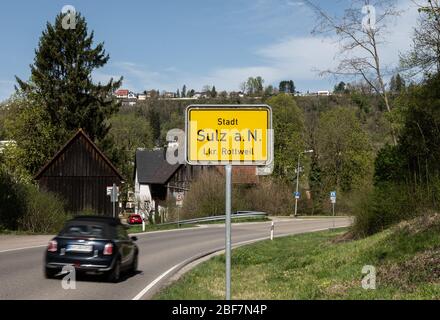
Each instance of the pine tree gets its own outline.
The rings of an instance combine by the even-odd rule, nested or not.
[[[182,98],[185,98],[186,96],[186,92],[187,90],[186,85],[183,85],[182,89],[182,93],[181,94]]]
[[[401,76],[400,74],[397,74],[395,80],[396,84],[396,91],[399,93],[403,92],[405,89],[406,85],[405,81]]]
[[[102,42],[94,46],[94,32],[89,34],[85,18],[80,14],[76,12],[76,24],[74,29],[63,29],[63,22],[64,14],[59,14],[56,18],[54,24],[47,23],[46,27],[41,36],[31,70],[30,80],[26,82],[16,77],[18,84],[17,90],[21,89],[23,93],[41,101],[49,116],[51,123],[55,125],[69,133],[80,128],[84,129],[93,140],[103,139],[109,130],[106,120],[119,109],[119,104],[111,98],[112,94],[121,84],[122,78],[116,81],[112,79],[105,84],[95,84],[92,80],[92,71],[102,67],[109,61],[109,56],[105,51]]]
[[[212,98],[216,98],[217,96],[217,94],[215,86],[213,86],[211,92],[211,96]]]

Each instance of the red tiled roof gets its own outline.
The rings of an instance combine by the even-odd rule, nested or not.
[[[119,89],[121,90],[118,90],[114,93],[117,95],[127,95],[129,94],[129,90],[123,89]]]

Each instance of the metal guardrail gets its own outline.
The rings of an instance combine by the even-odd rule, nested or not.
[[[213,216],[197,218],[171,222],[163,223],[159,225],[163,225],[180,224],[182,225],[187,224],[194,224],[206,222],[210,222],[221,221],[225,220],[225,215],[220,215],[222,216]],[[238,211],[240,212],[234,213],[231,215],[231,219],[246,218],[251,218],[266,217],[269,215],[265,212],[264,212],[242,211]]]

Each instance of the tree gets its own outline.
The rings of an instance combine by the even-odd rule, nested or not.
[[[227,99],[228,97],[228,92],[226,91],[221,91],[218,95],[219,97],[223,99]]]
[[[336,85],[334,89],[334,93],[340,93],[338,94],[346,93],[347,91],[346,87],[347,87],[346,83],[342,81],[340,82],[338,82],[340,83]]]
[[[55,153],[61,144],[65,142],[67,136],[63,130],[51,123],[49,115],[44,105],[38,101],[18,96],[14,96],[8,103],[9,110],[4,121],[4,127],[7,139],[15,140],[17,144],[16,148],[10,148],[7,159],[10,167],[16,173],[14,177],[26,179],[26,175],[34,175]]]
[[[406,70],[410,76],[414,76],[420,73],[429,74],[440,73],[440,0],[426,0],[424,5],[419,4],[419,11],[420,15],[418,21],[418,26],[415,28],[413,38],[413,44],[410,52],[401,56],[401,61],[402,69]]]
[[[249,95],[261,95],[263,94],[264,86],[264,81],[261,76],[257,76],[256,78],[250,77],[246,80],[248,81],[242,83],[240,87],[241,90]]]
[[[266,102],[273,108],[273,120],[275,147],[275,162],[274,175],[292,180],[295,175],[296,164],[298,153],[304,150],[304,139],[303,135],[304,127],[304,117],[301,110],[298,107],[293,97],[282,94],[271,98]]]
[[[185,98],[186,96],[187,90],[186,85],[183,85],[182,89],[182,93],[181,94],[182,98]]]
[[[324,188],[327,192],[332,188],[344,191],[350,191],[356,187],[359,187],[367,177],[371,176],[373,171],[373,156],[372,147],[367,133],[363,131],[360,123],[353,110],[338,107],[322,114],[319,120],[319,125],[317,135],[317,147],[318,163],[320,170],[320,174]]]
[[[54,24],[47,23],[46,30],[42,33],[31,70],[30,80],[26,82],[17,77],[18,89],[33,100],[38,100],[46,110],[51,124],[59,127],[68,132],[83,128],[93,140],[104,138],[109,129],[105,120],[118,110],[119,106],[118,102],[111,98],[112,94],[121,84],[122,78],[116,81],[111,80],[105,84],[94,84],[92,80],[93,71],[104,66],[109,61],[109,55],[105,53],[103,42],[94,46],[94,32],[89,34],[85,18],[76,12],[76,24],[75,29],[64,29],[63,24],[64,14],[59,14],[56,18]]]
[[[206,93],[210,93],[212,89],[213,88],[209,85],[204,85],[202,88],[202,92]]]
[[[270,85],[266,87],[264,91],[264,96],[269,97],[271,97],[274,93],[274,87],[271,85]]]
[[[138,148],[144,148],[149,149],[154,146],[153,135],[154,131],[151,129],[151,125],[141,117],[137,116],[133,113],[126,114],[118,114],[112,117],[109,121],[111,128],[105,140],[111,140],[104,142],[108,145],[102,147],[109,153],[108,155],[123,174],[123,176],[127,179],[132,176],[133,168],[133,162],[135,153]]]
[[[394,94],[398,94],[404,91],[406,87],[406,85],[405,80],[401,77],[399,73],[395,76],[392,76],[391,80],[390,81],[390,92]]]
[[[333,70],[324,70],[321,74],[330,74],[341,76],[361,77],[384,101],[387,111],[391,113],[391,107],[383,76],[384,70],[380,57],[380,44],[384,41],[383,37],[387,32],[387,24],[391,18],[398,16],[400,14],[395,7],[395,0],[351,0],[351,6],[345,10],[342,17],[333,16],[325,11],[311,0],[305,0],[315,12],[319,19],[319,23],[313,31],[315,34],[320,33],[335,33],[339,39],[341,51],[339,55],[340,59],[338,67]],[[396,134],[393,123],[391,123],[391,134],[394,144],[397,144]]]
[[[215,86],[213,86],[211,92],[211,96],[212,98],[216,98],[217,96],[217,92]]]
[[[0,229],[17,230],[18,226],[18,219],[22,217],[25,213],[26,209],[26,205],[23,199],[25,196],[25,189],[23,185],[14,180],[14,177],[9,173],[5,169],[0,162]]]
[[[156,111],[154,107],[149,108],[148,117],[149,122],[152,132],[152,137],[155,144],[157,144],[159,141],[161,134],[161,123],[160,114]]]
[[[180,96],[180,91],[181,90],[177,89],[176,96],[178,98],[180,98],[181,94]]]
[[[438,160],[440,155],[440,73],[424,80],[421,85],[412,87],[398,99],[402,121],[402,127],[400,131],[399,147],[398,151],[400,155],[404,160],[403,167],[407,168],[407,175],[401,175],[401,179],[408,180],[412,180],[414,184],[428,183],[440,175],[440,166]]]
[[[279,89],[280,93],[293,94],[295,94],[296,90],[293,80],[288,80],[290,81],[281,81],[279,85]]]

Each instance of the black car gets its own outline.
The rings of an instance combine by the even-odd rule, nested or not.
[[[77,272],[100,274],[105,274],[109,281],[116,282],[120,279],[120,275],[122,271],[130,271],[134,274],[137,270],[138,258],[139,251],[137,245],[133,242],[138,239],[134,237],[129,238],[126,228],[117,218],[113,218],[97,216],[79,216],[67,222],[61,232],[49,242],[46,252],[45,261],[45,274],[46,278],[54,278],[57,274],[61,272],[64,266],[73,266]]]

